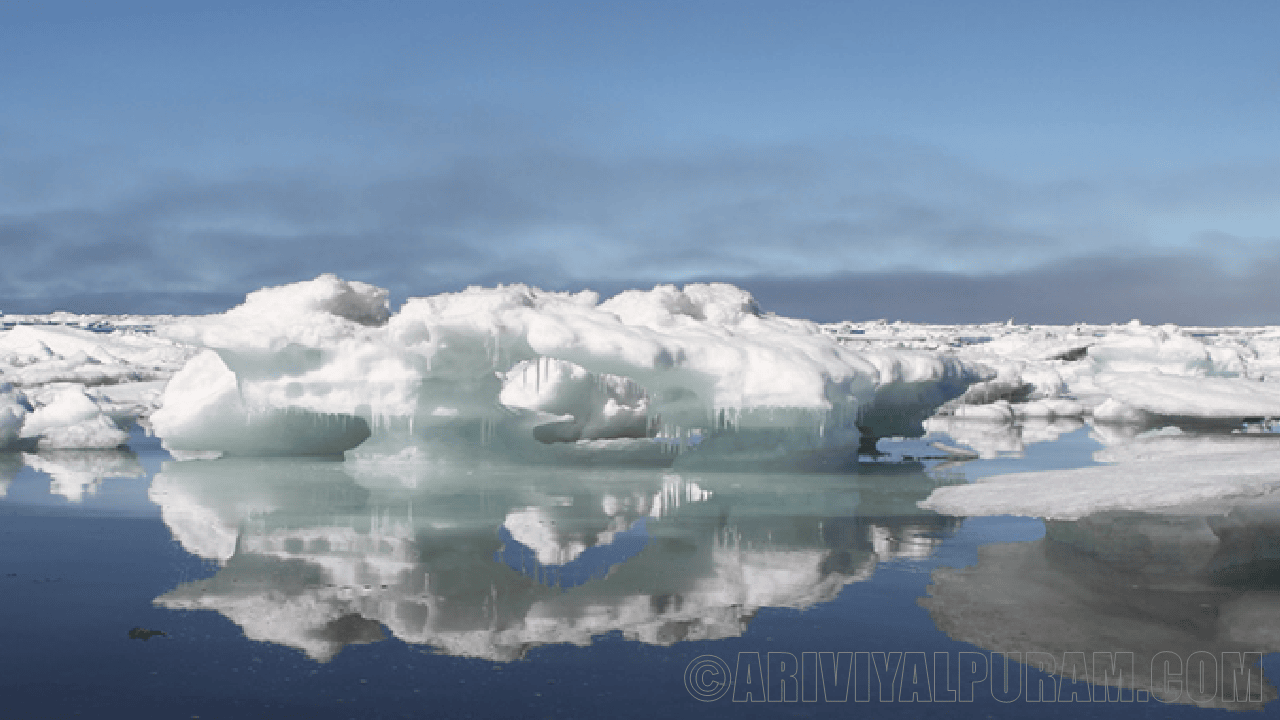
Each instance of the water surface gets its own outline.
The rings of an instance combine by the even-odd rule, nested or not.
[[[728,473],[487,465],[435,467],[308,460],[172,461],[154,441],[135,433],[131,451],[0,456],[0,589],[5,637],[0,673],[6,717],[192,717],[211,718],[829,716],[850,714],[1000,717],[1104,715],[1200,716],[1223,713],[1221,682],[1167,704],[1156,699],[1148,668],[1161,651],[1191,661],[1273,651],[1280,636],[1279,514],[1263,502],[1224,516],[1115,514],[1067,524],[1020,518],[949,518],[916,507],[935,487],[997,473],[1088,464],[1097,445],[1083,428],[1011,456],[961,463],[885,459],[842,474]],[[983,657],[983,677],[1002,667],[996,651],[1054,657],[1058,670],[1081,654],[1132,652],[1137,669],[1125,702],[1080,703],[1108,690],[1031,671],[1001,695],[969,664]],[[717,700],[714,674],[685,681],[692,662],[709,654],[740,675]],[[1277,713],[1269,680],[1258,701],[1232,706]],[[833,670],[851,667],[852,691],[842,704]],[[766,677],[743,680],[757,659]],[[1257,691],[1263,677],[1240,666]],[[799,663],[794,682],[786,680],[789,661]]]

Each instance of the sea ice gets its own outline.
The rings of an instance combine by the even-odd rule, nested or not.
[[[60,384],[44,390],[45,399],[25,420],[21,431],[22,437],[36,438],[41,449],[69,449],[73,448],[100,449],[116,448],[127,443],[129,433],[122,431],[111,418],[104,414],[98,403],[77,384]]]
[[[394,313],[383,289],[326,275],[307,282],[260,290],[226,313],[202,317],[4,316],[0,334],[0,448],[109,446],[135,421],[151,429],[182,458],[233,455],[336,455],[356,447],[365,458],[411,451],[435,460],[493,453],[528,462],[839,469],[880,438],[920,436],[925,419],[937,433],[946,425],[987,446],[978,453],[1014,451],[1031,438],[1021,427],[1089,422],[1097,433],[1123,435],[1163,425],[1222,430],[1280,414],[1280,328],[1187,328],[1141,325],[1026,326],[1008,322],[973,325],[927,325],[880,321],[821,325],[763,313],[749,294],[730,285],[710,284],[628,291],[603,301],[593,293],[552,293],[517,285],[411,299]],[[59,393],[75,386],[97,406],[96,413],[63,412]]]
[[[1132,444],[1108,448],[1097,453],[1094,458],[1110,464],[1089,467],[1000,475],[983,478],[973,484],[939,487],[920,506],[944,514],[964,516],[1013,515],[1072,520],[1100,512],[1167,509],[1188,505],[1207,507],[1218,501],[1269,495],[1280,489],[1280,435],[1254,435],[1200,436],[1162,433],[1137,438]]]
[[[749,445],[771,460],[832,449],[856,453],[861,437],[921,434],[920,423],[939,405],[992,374],[986,367],[943,353],[884,349],[856,350],[839,343],[814,323],[762,314],[749,294],[729,285],[659,286],[650,291],[628,291],[601,303],[595,293],[553,293],[516,285],[411,299],[392,315],[382,289],[325,275],[312,281],[254,292],[228,313],[174,322],[157,328],[158,335],[209,349],[175,375],[150,423],[169,449],[186,453],[269,454],[338,454],[374,435],[365,453],[395,454],[409,445],[427,443],[432,456],[495,451],[546,461],[588,460],[669,463],[694,444],[703,458],[734,458]]]

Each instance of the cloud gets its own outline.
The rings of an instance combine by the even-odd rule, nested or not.
[[[399,298],[497,282],[526,282],[556,289],[712,279],[743,283],[781,313],[825,318],[878,317],[925,320],[1038,319],[1045,321],[1178,317],[1220,323],[1258,317],[1255,267],[1271,256],[1269,240],[1188,224],[1182,245],[1162,247],[1149,231],[1153,214],[1236,207],[1230,189],[1260,178],[1259,165],[1207,168],[1204,194],[1198,194],[1195,172],[1164,179],[1102,178],[1033,183],[999,176],[932,148],[886,141],[721,148],[698,153],[608,157],[541,145],[499,153],[460,151],[423,166],[345,176],[335,171],[266,169],[215,180],[167,177],[147,185],[136,181],[114,198],[97,194],[79,205],[66,199],[0,210],[0,304],[7,311],[92,310],[95,301],[154,312],[170,301],[174,311],[196,311],[254,289],[331,272],[388,287]],[[1266,197],[1280,199],[1280,184],[1273,183],[1237,201],[1257,208]]]
[[[1055,261],[1028,270],[977,275],[952,273],[909,271],[880,273],[850,273],[804,278],[752,278],[740,280],[767,311],[824,321],[881,319],[944,323],[996,322],[1009,319],[1032,324],[1115,323],[1138,319],[1150,324],[1211,325],[1280,325],[1280,311],[1274,306],[1274,279],[1280,260],[1276,255],[1262,260],[1247,274],[1232,274],[1209,255],[1195,254],[1126,257],[1103,255]]]

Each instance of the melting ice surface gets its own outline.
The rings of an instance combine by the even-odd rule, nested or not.
[[[1127,687],[1173,703],[1148,706],[1159,714],[1273,707],[1270,654],[1280,650],[1276,560],[1280,555],[1280,435],[1280,329],[1160,326],[935,326],[872,322],[825,325],[772,316],[731,285],[661,287],[606,299],[513,286],[411,300],[393,312],[380,288],[329,277],[257,292],[225,314],[201,317],[0,316],[0,559],[7,630],[23,653],[0,654],[2,689],[24,716],[101,715],[128,707],[133,716],[338,717],[415,714],[427,703],[442,715],[742,715],[765,710],[695,701],[682,683],[683,668],[699,654],[842,652],[1000,652],[1030,666],[1024,682],[1078,699],[1076,654],[1130,653],[1140,669],[1166,654],[1220,659],[1210,685],[1170,695],[1168,678],[1141,671]],[[982,688],[973,713],[1023,715]],[[815,715],[844,713],[839,703],[795,706]],[[1254,690],[1245,706],[1228,699],[1239,680]],[[1147,706],[1110,702],[1093,710],[1121,714]],[[881,712],[910,714],[911,704],[880,705]],[[1091,686],[1116,684],[1088,671]]]

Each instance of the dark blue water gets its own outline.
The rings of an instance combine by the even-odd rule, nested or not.
[[[915,507],[936,485],[997,472],[1087,463],[1093,443],[1080,432],[1028,450],[1026,456],[939,469],[922,463],[877,463],[844,475],[728,474],[478,467],[410,476],[403,469],[310,461],[223,461],[174,463],[151,441],[138,435],[131,452],[0,459],[0,479],[11,478],[0,504],[0,609],[4,630],[0,664],[0,718],[754,717],[759,716],[1208,716],[1227,711],[1150,698],[1150,658],[1163,650],[1179,657],[1269,651],[1268,611],[1280,609],[1265,562],[1236,558],[1236,566],[1258,569],[1260,580],[1218,584],[1200,567],[1155,567],[1130,551],[1170,535],[1150,532],[1151,518],[1104,518],[1067,527],[1024,518],[946,518]],[[1108,689],[1010,665],[1016,675],[1003,702],[993,694],[990,676],[1004,665],[995,650],[1047,653],[1059,666],[1080,654],[1134,652],[1137,680],[1126,687],[1128,702],[1086,702]],[[1221,701],[1221,687],[1196,687],[1201,706]],[[1276,715],[1280,702],[1250,702],[1236,705]],[[708,671],[686,682],[686,672],[699,657]],[[1239,634],[1257,620],[1257,642]]]

